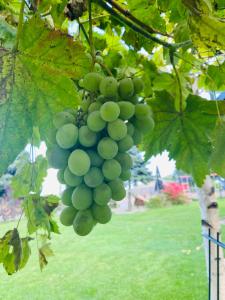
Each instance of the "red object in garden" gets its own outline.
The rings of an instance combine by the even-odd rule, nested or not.
[[[164,183],[164,185],[163,192],[167,194],[171,199],[175,199],[185,193],[188,189],[188,184],[184,184],[173,182],[169,182],[171,183]]]

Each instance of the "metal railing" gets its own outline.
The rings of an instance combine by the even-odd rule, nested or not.
[[[203,234],[203,237],[207,239],[208,241],[208,300],[211,300],[211,291],[212,271],[211,265],[212,261],[211,252],[212,247],[212,243],[216,245],[216,259],[215,257],[216,263],[216,268],[217,288],[217,300],[220,300],[220,259],[221,261],[220,254],[220,248],[225,249],[225,244],[220,241],[220,234],[218,231],[216,234],[216,238],[212,237],[211,234],[211,229],[209,229],[208,232],[208,234]]]

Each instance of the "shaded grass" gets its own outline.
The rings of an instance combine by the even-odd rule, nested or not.
[[[38,264],[35,242],[32,242],[32,256],[26,268],[17,274],[10,277],[6,275],[1,267],[0,272],[0,299],[28,300],[46,300],[50,299],[79,300],[117,300],[121,299],[128,300],[181,300],[207,300],[207,285],[204,254],[200,229],[200,215],[197,202],[187,206],[179,206],[161,209],[155,209],[147,212],[122,215],[114,215],[110,224],[97,226],[91,235],[85,238],[77,237],[71,228],[60,227],[62,234],[53,238],[52,244],[55,254],[49,261],[47,268],[41,273]],[[0,224],[0,234],[2,235],[5,230],[12,227],[12,223]],[[222,212],[225,212],[225,205],[222,205]]]

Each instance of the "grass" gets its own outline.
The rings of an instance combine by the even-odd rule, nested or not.
[[[52,245],[56,255],[49,260],[47,268],[41,273],[39,269],[34,241],[32,248],[32,256],[26,268],[13,276],[7,276],[4,270],[0,267],[0,299],[9,300],[104,300],[203,300],[207,299],[207,285],[204,255],[200,230],[200,215],[197,203],[193,203],[189,206],[179,206],[161,209],[155,209],[147,212],[122,215],[114,215],[110,224],[97,226],[91,235],[85,238],[76,237],[71,228],[61,228],[62,234],[53,238]],[[0,225],[0,235],[13,226],[12,222]],[[225,204],[222,209],[225,213]]]

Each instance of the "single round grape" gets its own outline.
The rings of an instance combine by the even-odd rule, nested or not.
[[[58,129],[56,136],[56,139],[59,146],[64,149],[68,149],[72,147],[76,144],[78,137],[78,128],[73,124],[66,124],[64,125]]]
[[[100,86],[100,91],[102,95],[108,98],[115,97],[117,94],[118,88],[118,84],[116,79],[112,77],[106,77],[101,81]]]
[[[100,110],[101,106],[101,103],[99,102],[95,102],[91,103],[88,109],[88,113],[92,113],[91,112]]]
[[[99,132],[99,131],[103,130],[106,125],[106,122],[102,119],[99,111],[95,111],[91,113],[88,116],[87,121],[87,125],[89,129],[95,132]]]
[[[101,106],[100,112],[100,116],[101,114],[102,119],[108,122],[110,122],[115,121],[118,117],[120,113],[120,109],[117,103],[110,101],[105,103]]]
[[[67,165],[68,160],[70,153],[68,150],[61,149],[58,145],[54,145],[49,151],[48,149],[46,154],[48,159],[49,166],[56,169],[65,169]]]
[[[134,79],[133,77],[134,92],[137,94],[141,93],[143,91],[144,87],[144,83],[142,79],[137,77],[135,77]]]
[[[95,150],[89,149],[86,151],[89,156],[91,162],[91,166],[96,167],[101,167],[103,163],[104,160],[103,159]]]
[[[141,132],[144,134],[148,133],[152,131],[155,125],[154,121],[152,117],[149,116],[141,119],[135,119],[133,122],[134,126]]]
[[[65,226],[70,226],[72,225],[77,213],[77,210],[73,207],[69,206],[69,207],[64,208],[61,213],[60,215],[60,219],[61,223]]]
[[[92,212],[94,219],[95,219],[101,224],[105,224],[109,222],[111,220],[112,214],[111,210],[108,205],[102,206],[97,205],[99,204],[93,204],[92,208]]]
[[[126,170],[131,168],[133,164],[131,156],[127,153],[118,153],[115,158],[120,164],[123,170]]]
[[[124,152],[129,150],[134,144],[133,138],[129,135],[127,134],[125,137],[118,142],[118,148],[119,152]]]
[[[140,104],[136,104],[135,107],[135,117],[138,119],[142,119],[147,117],[152,114],[151,111],[150,107],[146,104],[138,103]]]
[[[103,56],[97,55],[96,55],[96,62],[101,64],[105,62],[104,61],[102,57]]]
[[[75,118],[74,117],[71,113],[67,112],[60,112],[56,114],[53,119],[53,123],[56,129],[58,129],[64,125],[66,124],[73,123],[75,122]]]
[[[66,184],[71,187],[75,187],[81,184],[81,183],[83,179],[81,176],[74,175],[70,170],[69,167],[67,167],[64,172],[64,179]]]
[[[127,170],[122,170],[121,174],[120,175],[120,179],[124,181],[126,181],[130,179],[131,177],[131,172],[128,168]]]
[[[58,181],[62,184],[65,184],[64,175],[64,169],[62,169],[57,172],[57,177]]]
[[[72,195],[72,203],[74,207],[78,210],[84,210],[90,207],[93,201],[92,190],[84,184],[82,184],[75,188],[75,189]]]
[[[102,79],[102,77],[99,73],[93,72],[86,74],[83,79],[83,85],[86,90],[90,92],[97,92],[99,90],[99,86]]]
[[[98,137],[96,133],[92,131],[86,126],[81,126],[79,129],[79,141],[82,146],[86,147],[90,147],[94,146],[97,142]]]
[[[66,111],[64,112],[69,112],[71,114],[76,118],[78,111],[77,109],[69,108],[68,108],[64,110]]]
[[[127,128],[127,134],[130,134],[128,135],[133,136],[134,132],[134,127],[132,123],[131,122],[127,122],[126,124]]]
[[[109,135],[113,140],[118,141],[122,139],[126,136],[127,132],[127,127],[123,120],[118,119],[117,120],[109,123],[107,127],[107,130]]]
[[[93,188],[98,186],[103,183],[104,178],[102,173],[101,169],[100,169],[96,167],[91,167],[87,174],[84,177],[84,181],[87,186]]]
[[[122,99],[127,99],[133,96],[134,92],[134,87],[132,79],[128,78],[125,78],[121,80],[119,84],[119,94]]]
[[[102,183],[102,184],[95,188],[93,192],[93,196],[95,203],[96,203],[101,206],[103,206],[107,204],[110,200],[112,196],[112,193],[110,188],[106,183]]]
[[[100,64],[96,62],[94,65],[94,71],[98,73],[102,71],[102,68]]]
[[[108,180],[113,180],[119,177],[121,173],[121,167],[120,163],[116,160],[114,159],[110,159],[112,160],[107,160],[103,163],[102,170],[104,177]]]
[[[63,204],[67,206],[72,206],[72,194],[74,190],[75,189],[71,187],[67,187],[63,192],[61,198]]]
[[[85,236],[89,234],[92,230],[95,224],[91,211],[88,209],[86,210],[78,211],[73,223],[73,226],[75,233],[81,236]]]
[[[96,100],[98,103],[104,103],[108,100],[102,95],[99,95]]]
[[[135,128],[134,131],[134,132],[132,136],[134,144],[134,145],[138,145],[142,142],[143,136],[141,132],[139,132],[141,131]]]
[[[106,137],[105,137],[99,141],[97,148],[98,152],[98,154],[104,159],[111,159],[113,158],[117,155],[118,151],[118,146],[116,142],[110,138]]]
[[[134,95],[128,99],[128,101],[134,104],[137,104],[139,99],[137,95]]]
[[[80,149],[77,149],[70,154],[68,162],[68,166],[71,172],[76,175],[78,176],[82,176],[86,174],[89,170],[90,166],[90,159],[87,153],[84,151]]]
[[[90,99],[86,99],[82,101],[81,104],[81,108],[83,111],[84,112],[88,112],[88,109],[91,103],[91,100]]]
[[[123,181],[119,178],[109,182],[108,184],[111,189],[112,193],[112,199],[116,201],[120,201],[124,199],[126,195],[126,191],[124,187]]]
[[[119,118],[123,120],[127,120],[131,118],[134,114],[135,110],[135,106],[131,103],[127,101],[122,101],[118,102],[118,104],[120,109],[120,113]]]
[[[80,79],[78,83],[79,87],[83,88],[84,86],[84,80],[82,79]]]

